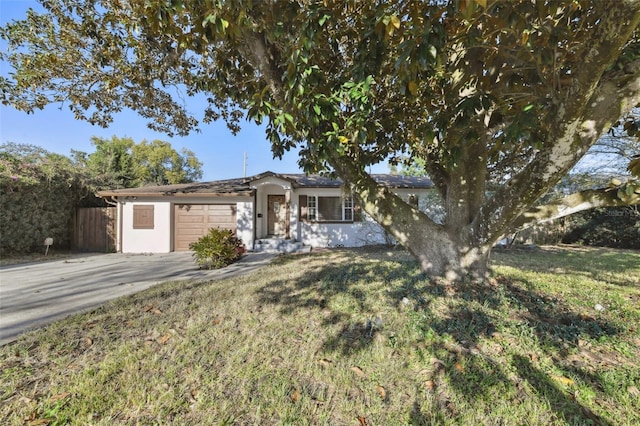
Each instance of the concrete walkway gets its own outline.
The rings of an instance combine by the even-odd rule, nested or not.
[[[16,339],[19,334],[73,314],[100,306],[109,300],[138,292],[159,283],[173,280],[194,279],[216,280],[250,273],[269,263],[275,255],[267,253],[250,253],[238,262],[219,270],[199,270],[188,251],[162,254],[111,254],[91,255],[47,262],[0,267],[0,346]]]

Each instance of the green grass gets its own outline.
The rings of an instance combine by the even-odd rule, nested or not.
[[[534,251],[504,250],[493,252],[494,277],[488,285],[468,284],[455,287],[425,278],[405,251],[384,249],[342,250],[283,257],[253,275],[216,282],[171,282],[111,303],[101,309],[72,317],[22,337],[17,343],[0,348],[0,424],[16,425],[29,424],[173,424],[252,425],[287,424],[370,425],[423,424],[640,425],[640,252],[562,247],[545,247]]]

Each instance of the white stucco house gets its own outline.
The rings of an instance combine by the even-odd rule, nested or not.
[[[360,210],[349,193],[345,192],[342,181],[316,175],[265,173],[256,176],[208,182],[101,191],[97,194],[117,206],[117,251],[127,253],[160,253],[189,250],[189,244],[195,241],[213,227],[233,229],[249,250],[266,250],[294,251],[302,247],[352,247],[389,242],[388,237],[380,226]],[[422,207],[434,185],[428,178],[393,175],[372,175],[378,183],[389,188],[406,200]]]

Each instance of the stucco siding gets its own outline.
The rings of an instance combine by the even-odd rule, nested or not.
[[[347,223],[325,223],[301,222],[300,226],[301,234],[301,240],[305,245],[316,248],[327,247],[357,247],[374,244],[384,244],[392,241],[386,238],[384,230],[376,223],[369,219],[366,219],[361,222]]]
[[[171,204],[166,202],[136,201],[124,202],[122,205],[122,211],[123,215],[122,222],[123,231],[122,246],[123,253],[166,253],[171,251]],[[153,229],[134,229],[134,206],[153,206],[153,218],[154,222]]]
[[[252,250],[254,241],[254,218],[253,201],[246,201],[244,202],[238,202],[236,215],[237,223],[237,237],[242,240],[248,250]]]

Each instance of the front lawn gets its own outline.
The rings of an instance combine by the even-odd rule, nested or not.
[[[494,278],[491,284],[454,287],[425,279],[407,253],[397,249],[340,250],[282,257],[253,275],[213,282],[171,282],[111,303],[91,313],[78,315],[22,337],[18,342],[0,348],[0,424],[101,424],[353,425],[442,424],[560,424],[640,425],[640,252],[566,247],[546,247],[534,250],[500,250],[493,253]]]

